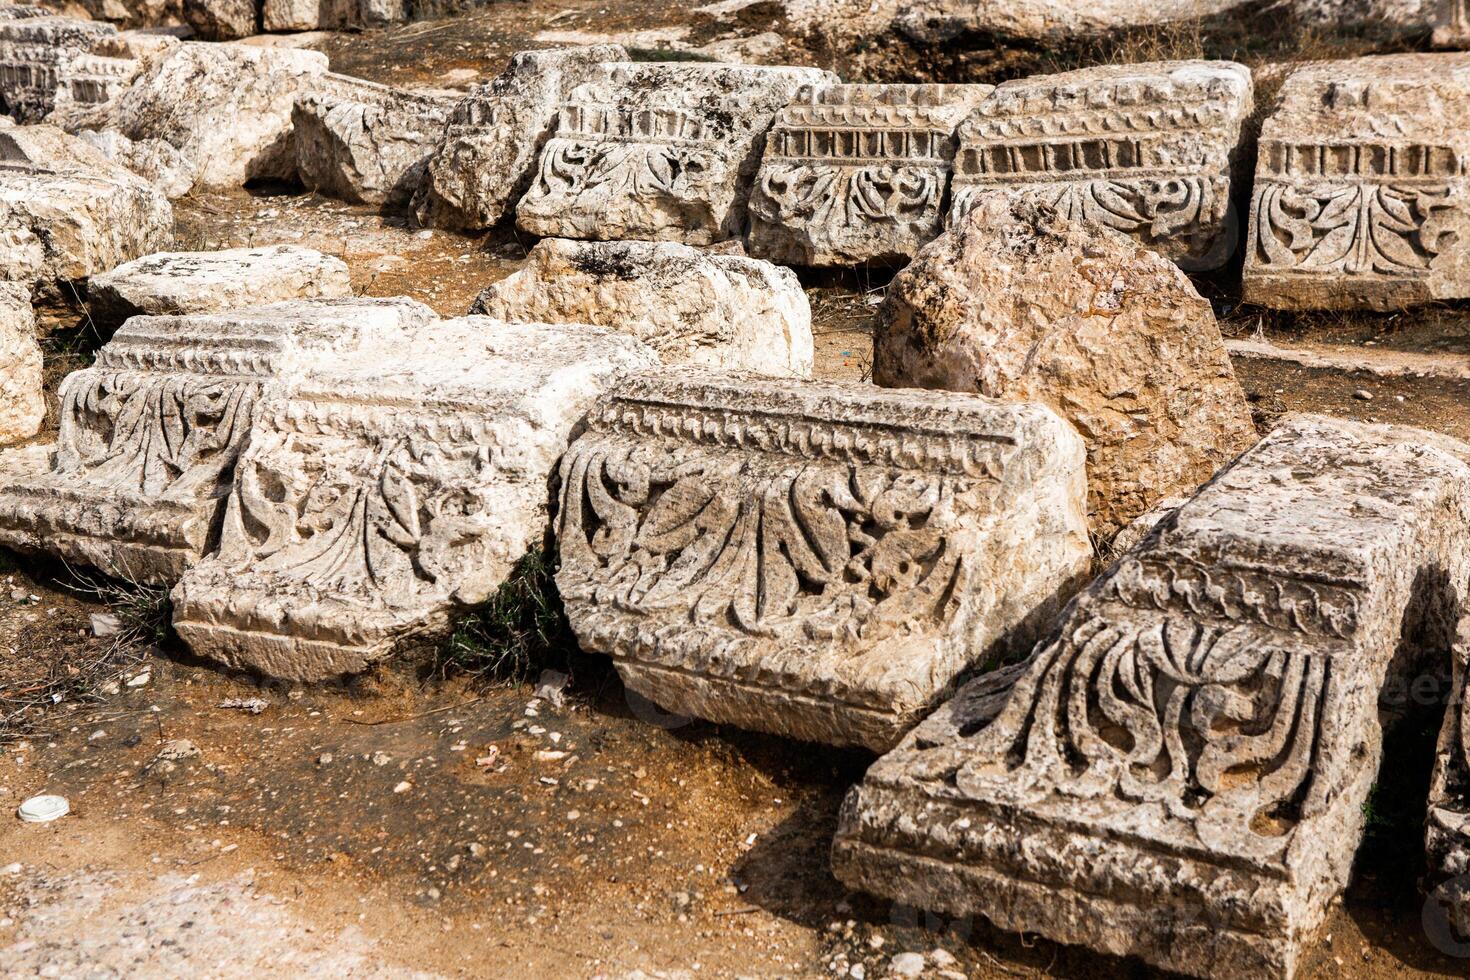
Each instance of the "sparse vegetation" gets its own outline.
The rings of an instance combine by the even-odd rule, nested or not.
[[[461,619],[448,639],[434,652],[433,671],[442,677],[458,673],[495,681],[520,681],[544,667],[564,666],[569,651],[576,649],[576,641],[567,622],[554,579],[554,558],[548,549],[538,547],[529,552],[518,564],[512,574],[484,609]]]

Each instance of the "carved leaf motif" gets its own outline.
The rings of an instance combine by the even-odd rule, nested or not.
[[[1444,244],[1432,229],[1437,215],[1452,207],[1449,186],[1343,184],[1308,185],[1268,184],[1259,191],[1255,202],[1257,258],[1267,266],[1320,273],[1341,272],[1353,275],[1416,276],[1428,271]]]
[[[936,222],[943,183],[940,173],[929,167],[872,166],[858,168],[787,165],[764,168],[752,206],[757,216],[771,223],[807,225],[816,228],[839,226],[859,228],[872,225]]]

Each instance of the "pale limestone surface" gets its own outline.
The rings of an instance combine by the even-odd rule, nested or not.
[[[125,66],[90,54],[101,42],[118,37],[113,25],[56,16],[0,17],[0,109],[22,122],[39,122],[61,102],[102,101],[116,84],[116,76],[127,73]]]
[[[1043,204],[992,198],[927,247],[890,285],[875,334],[873,376],[884,386],[939,388],[1051,405],[1079,429],[1088,446],[1089,509],[1095,534],[1108,538],[1166,496],[1190,492],[1257,438],[1244,394],[1236,380],[1210,305],[1173,263],[1108,227],[1066,219]]]
[[[1464,202],[1470,190],[1470,132],[1458,123],[1470,112],[1470,54],[1443,53],[1381,56],[1307,65],[1290,73],[1262,127],[1244,270],[1244,297],[1250,302],[1281,309],[1396,309],[1415,304],[1470,295],[1470,213]]]
[[[1433,42],[1435,46],[1441,48],[1463,50],[1470,46],[1470,11],[1467,7],[1466,0],[1437,0],[1434,15],[1434,25]]]
[[[159,253],[131,261],[91,279],[87,287],[88,310],[99,327],[112,327],[135,315],[174,315],[221,312],[267,305],[294,299],[339,298],[353,295],[347,264],[338,258],[301,246],[278,245],[215,251]]]
[[[776,118],[749,204],[751,225],[746,245],[753,256],[792,265],[901,264],[942,231],[956,142],[955,128],[993,87],[980,85],[833,85],[804,88]]]
[[[428,226],[483,231],[499,223],[530,184],[540,153],[555,126],[558,108],[601,64],[626,60],[626,51],[619,45],[605,44],[576,48],[516,53],[507,69],[490,82],[477,85],[455,106],[442,139],[429,159],[425,181],[412,202],[419,221]]]
[[[406,204],[424,179],[427,159],[441,139],[456,97],[404,90],[331,73],[297,101],[292,115],[297,171],[302,183],[309,189],[350,202]]]
[[[173,237],[173,213],[166,196],[130,172],[114,164],[88,144],[49,126],[19,126],[0,130],[0,279],[32,283],[47,280],[79,281],[141,255],[167,248]]]
[[[183,20],[191,27],[198,38],[205,41],[230,41],[252,36],[258,33],[259,13],[259,0],[184,0],[182,7]]]
[[[1247,0],[1032,0],[898,0],[896,25],[908,36],[931,43],[945,42],[966,31],[1032,40],[1056,40],[1104,33],[1122,28],[1155,25],[1209,16],[1247,5]]]
[[[159,139],[132,140],[114,129],[100,131],[80,130],[74,135],[98,150],[111,161],[127,169],[156,187],[172,202],[188,193],[194,186],[194,164],[171,145]]]
[[[406,21],[409,17],[410,5],[406,0],[264,0],[261,6],[263,29],[267,32],[298,32],[322,30],[337,30],[379,26]]]
[[[40,429],[45,417],[45,403],[43,393],[42,354],[36,338],[36,324],[28,290],[23,284],[0,281],[0,447],[33,437]]]
[[[1385,681],[1409,679],[1446,654],[1470,579],[1470,446],[1422,431],[1308,416],[1287,421],[1205,488],[1082,594],[1026,662],[971,682],[876,764],[842,806],[832,870],[848,886],[948,915],[983,915],[1003,931],[1033,933],[1202,978],[1290,977],[1349,875],[1383,748],[1377,701]]]
[[[560,110],[556,132],[543,149],[537,173],[516,211],[520,229],[541,236],[607,240],[667,240],[702,246],[743,236],[748,199],[766,135],[776,115],[803,85],[833,84],[839,80],[831,73],[811,68],[739,66],[693,63],[605,64],[573,91]]]
[[[327,57],[319,52],[287,48],[266,48],[230,43],[215,44],[186,42],[161,54],[114,100],[89,112],[74,113],[67,117],[68,129],[117,129],[132,140],[162,139],[195,163],[199,187],[238,187],[252,179],[288,179],[295,176],[295,147],[291,135],[291,114],[297,96],[310,90],[327,71]]]
[[[289,395],[263,399],[225,516],[219,551],[187,573],[173,592],[175,629],[194,652],[233,667],[293,680],[312,681],[361,670],[408,640],[444,632],[455,615],[490,598],[530,548],[546,543],[550,480],[572,434],[598,396],[627,372],[657,364],[655,354],[631,337],[588,326],[513,324],[473,317],[423,325],[395,345],[360,350],[321,368]]]
[[[1214,269],[1228,261],[1238,245],[1239,230],[1230,199],[1231,169],[1240,141],[1242,125],[1253,109],[1253,85],[1249,69],[1233,62],[1177,61],[1092,68],[1007,82],[997,87],[960,127],[953,188],[952,223],[985,199],[1017,195],[1049,204],[1068,216],[1097,222],[1129,235],[1191,270]]]
[[[1438,742],[1436,763],[1430,788],[1426,821],[1427,890],[1429,894],[1424,916],[1424,930],[1439,949],[1443,940],[1453,949],[1463,949],[1470,940],[1470,702],[1466,701],[1467,679],[1470,675],[1470,609],[1462,608],[1453,654],[1452,685]],[[1470,592],[1470,581],[1461,588],[1461,597]]]
[[[1047,408],[945,393],[879,390],[867,385],[774,380],[706,371],[644,374],[625,381],[596,408],[562,465],[557,586],[582,647],[612,655],[626,686],[666,710],[815,742],[887,749],[943,696],[960,673],[1026,648],[1047,620],[1084,580],[1091,558],[1084,513],[1083,447],[1074,430]]]
[[[523,269],[483,290],[469,312],[514,322],[595,324],[637,337],[656,351],[664,363],[756,372],[773,376],[810,377],[814,357],[810,304],[798,279],[789,269],[739,256],[711,255],[692,247],[668,242],[584,242],[545,238],[533,248]]]
[[[433,320],[432,310],[402,298],[301,301],[221,314],[132,318],[102,347],[93,366],[69,375],[60,388],[61,410],[57,443],[0,452],[0,543],[20,550],[47,553],[134,581],[170,584],[212,547],[238,458],[262,403],[297,384],[312,371],[365,347],[384,361],[383,351],[403,342],[409,328]]]

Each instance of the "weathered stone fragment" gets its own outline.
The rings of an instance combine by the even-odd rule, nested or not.
[[[455,99],[447,95],[413,92],[339,75],[328,75],[316,89],[298,99],[293,114],[297,172],[303,184],[311,190],[352,202],[406,204],[424,179],[427,159],[441,138]]]
[[[600,67],[592,80],[576,88],[561,109],[555,136],[545,146],[536,175],[517,209],[518,225],[525,231],[547,237],[664,240],[704,245],[743,235],[746,205],[766,134],[776,115],[803,85],[833,84],[837,77],[818,69],[685,63],[662,64],[614,64]]]
[[[523,269],[481,292],[470,312],[514,322],[594,324],[635,336],[655,350],[663,361],[720,369],[752,371],[775,376],[810,377],[813,359],[810,305],[797,277],[788,269],[745,257],[710,255],[691,247],[669,242],[584,242],[545,238],[533,248]]]
[[[601,403],[562,464],[558,587],[582,647],[612,655],[627,686],[668,710],[812,741],[886,749],[933,706],[960,673],[1030,644],[1037,629],[1078,586],[1091,558],[1084,517],[1083,451],[1073,429],[1044,406],[1005,404],[975,397],[698,372],[673,379],[661,372],[632,378]]]
[[[100,131],[82,130],[74,135],[98,150],[111,161],[125,168],[157,188],[171,201],[188,194],[194,184],[194,164],[171,145],[159,139],[132,140],[114,129]]]
[[[0,111],[15,116],[20,122],[39,122],[60,103],[105,101],[133,71],[126,60],[92,56],[92,50],[105,40],[117,38],[117,29],[111,25],[56,16],[27,16],[0,20]]]
[[[0,279],[32,283],[44,280],[80,280],[144,254],[167,248],[173,238],[173,215],[167,197],[132,174],[113,164],[87,144],[49,126],[23,126],[0,130]]]
[[[229,41],[252,36],[259,33],[259,5],[257,0],[184,0],[182,7],[183,18],[201,40],[214,41]]]
[[[337,30],[370,27],[402,22],[409,19],[411,4],[405,0],[264,0],[262,7],[263,29],[268,32],[297,32],[321,30]]]
[[[291,111],[298,95],[310,90],[327,70],[327,57],[319,52],[286,48],[265,48],[235,44],[183,43],[149,63],[141,75],[112,101],[89,112],[70,114],[66,123],[70,129],[117,129],[132,140],[162,139],[195,163],[200,187],[236,187],[254,179],[289,179],[295,177],[295,148],[291,133]]]
[[[956,147],[955,128],[992,88],[979,85],[837,85],[805,88],[777,117],[751,197],[748,248],[755,257],[796,265],[848,265],[868,262],[901,263],[944,229],[944,209]]]
[[[362,669],[408,639],[444,630],[454,613],[489,599],[530,547],[544,542],[548,531],[548,485],[568,440],[595,399],[624,372],[658,363],[652,352],[632,338],[596,328],[501,323],[473,317],[423,326],[402,344],[345,355],[290,395],[264,400],[226,512],[219,552],[186,574],[174,592],[174,627],[195,652],[229,665],[289,679],[317,680]]]
[[[1192,271],[1221,267],[1234,252],[1238,237],[1230,203],[1231,167],[1243,123],[1253,107],[1250,70],[1232,62],[1166,62],[1094,68],[1003,83],[960,126],[953,190],[952,223],[987,198],[1018,195],[1052,205],[1067,216],[1088,219],[1126,233]]]
[[[1158,25],[1210,16],[1246,5],[1251,0],[1150,0],[1146,3],[1131,0],[965,0],[905,0],[897,5],[896,26],[910,37],[929,43],[944,43],[965,32],[1038,41],[1067,39],[1106,33],[1124,28]]]
[[[1244,296],[1249,302],[1282,309],[1392,309],[1440,299],[1470,296],[1470,212],[1463,203],[1469,190],[1470,131],[1457,122],[1470,112],[1470,54],[1445,53],[1382,56],[1313,64],[1295,70],[1285,79],[1277,104],[1262,126],[1244,274]]]
[[[1243,392],[1235,377],[1210,305],[1171,262],[1103,225],[1065,219],[1047,205],[993,198],[921,252],[890,286],[875,337],[874,378],[880,385],[948,389],[1050,405],[1077,427],[1088,444],[1089,508],[1095,534],[1108,538],[1165,496],[1191,491],[1257,438]]]
[[[1452,688],[1438,742],[1436,763],[1429,795],[1426,831],[1428,903],[1424,911],[1423,926],[1432,944],[1442,952],[1463,951],[1470,945],[1470,702],[1466,701],[1467,679],[1470,675],[1470,611],[1463,607],[1452,667]],[[1460,596],[1470,593],[1470,582],[1461,586]]]
[[[0,281],[0,446],[9,445],[32,437],[39,431],[45,416],[45,403],[43,393],[42,355],[36,339],[36,326],[28,289],[23,284]]]
[[[135,315],[177,315],[220,312],[262,306],[294,299],[337,298],[352,296],[349,271],[343,260],[300,246],[281,245],[207,252],[159,253],[129,262],[90,280],[87,289],[88,309],[95,323],[108,329]]]
[[[1441,48],[1463,50],[1470,46],[1470,12],[1467,8],[1466,0],[1438,0],[1434,15],[1434,25],[1433,42],[1435,46]]]
[[[1383,748],[1377,701],[1386,678],[1409,676],[1447,653],[1470,579],[1470,481],[1470,447],[1416,430],[1309,417],[1289,420],[1229,468],[1081,595],[1027,662],[971,682],[876,764],[844,803],[833,854],[833,872],[847,885],[948,915],[985,915],[1003,931],[1033,933],[1203,978],[1287,977],[1348,879]]]
[[[289,390],[320,365],[367,347],[383,362],[401,355],[406,328],[432,320],[432,311],[408,299],[352,299],[305,301],[215,315],[133,318],[100,351],[94,366],[70,375],[62,385],[60,428],[56,444],[25,447],[0,454],[0,543],[24,550],[48,553],[136,581],[171,583],[213,545],[238,458],[261,404],[274,394]]]
[[[478,85],[455,106],[442,139],[428,162],[426,180],[412,202],[419,221],[424,225],[480,231],[497,225],[528,187],[541,152],[556,123],[557,110],[575,88],[584,83],[600,64],[626,60],[626,51],[619,45],[595,45],[583,48],[516,53],[507,69],[489,83]]]

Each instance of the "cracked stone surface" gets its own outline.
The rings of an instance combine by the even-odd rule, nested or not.
[[[29,439],[38,433],[45,418],[45,403],[43,393],[42,354],[36,338],[36,325],[28,288],[18,283],[0,281],[0,447]]]

